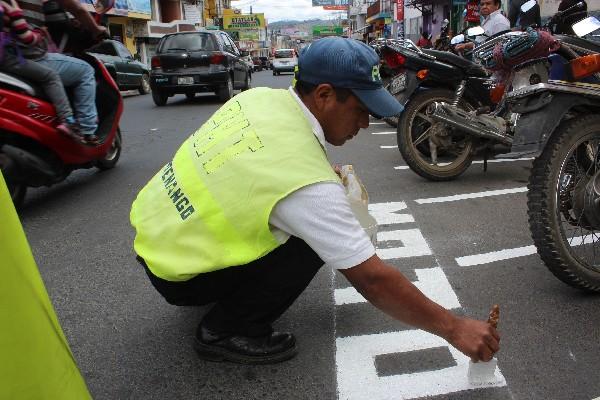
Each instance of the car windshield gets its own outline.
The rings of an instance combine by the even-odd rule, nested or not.
[[[214,51],[218,49],[211,35],[206,33],[198,33],[194,34],[179,34],[166,37],[158,52],[179,51],[183,50],[188,51],[198,51],[202,50],[209,51]]]
[[[282,50],[280,51],[276,51],[275,56],[275,58],[292,58],[294,57],[294,53],[293,50]]]

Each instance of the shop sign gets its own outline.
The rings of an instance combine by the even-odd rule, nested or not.
[[[323,7],[326,9],[332,10],[339,9],[345,10],[348,9],[348,0],[312,0],[312,6],[315,7]],[[344,7],[346,8],[326,8],[324,7]]]
[[[150,0],[127,0],[127,7],[129,11],[134,12],[149,14],[151,14],[151,5]]]
[[[313,36],[341,36],[343,33],[343,27],[341,26],[320,26],[316,25],[318,26],[313,26]]]
[[[478,2],[474,1],[469,1],[467,4],[466,8],[467,12],[465,19],[468,22],[480,22],[479,6]]]
[[[399,21],[403,21],[404,19],[404,0],[397,0],[396,3],[397,7],[396,14],[396,20]]]
[[[256,14],[236,14],[224,15],[223,20],[223,24],[224,30],[235,30],[256,29],[265,28],[265,19],[263,13],[258,13]]]

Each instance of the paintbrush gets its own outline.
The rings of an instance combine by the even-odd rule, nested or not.
[[[469,383],[473,385],[483,385],[496,383],[499,379],[495,373],[497,366],[497,359],[493,357],[491,361],[485,362],[479,362],[471,360],[469,361],[468,376]],[[499,317],[499,305],[494,305],[491,310],[488,317],[488,322],[492,327],[497,328]]]

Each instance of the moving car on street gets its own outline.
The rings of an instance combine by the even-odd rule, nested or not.
[[[156,55],[152,59],[150,81],[153,99],[157,106],[164,106],[170,96],[177,94],[184,94],[189,98],[193,98],[198,92],[215,92],[223,103],[232,98],[234,89],[248,90],[251,86],[251,71],[243,58],[247,56],[247,52],[241,52],[231,38],[226,32],[215,30],[209,31],[198,31],[177,33],[164,36],[159,42]]]
[[[298,62],[295,50],[293,49],[279,49],[275,51],[272,70],[273,70],[273,75],[278,75],[282,72],[294,72],[296,66]]]
[[[96,58],[101,61],[117,84],[120,90],[139,90],[140,94],[146,94],[150,92],[150,69],[147,65],[135,60],[129,50],[120,42],[113,40],[105,40],[90,49],[89,53]]]

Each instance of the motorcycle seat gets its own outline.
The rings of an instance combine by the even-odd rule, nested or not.
[[[479,77],[484,77],[488,76],[487,71],[477,64],[464,58],[458,56],[450,52],[426,49],[423,49],[423,52],[429,55],[434,56],[438,60],[450,64],[459,68],[463,70],[468,75]]]
[[[36,85],[30,83],[25,80],[6,73],[0,72],[0,86],[4,87],[8,89],[13,90],[24,93],[31,96],[40,98],[44,99],[45,97],[43,90]]]
[[[580,47],[594,53],[600,53],[600,44],[581,38],[575,36],[561,35],[554,35],[560,42],[568,43],[567,44],[575,46]]]

